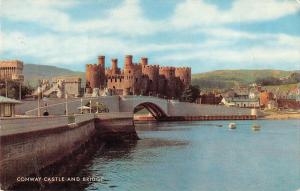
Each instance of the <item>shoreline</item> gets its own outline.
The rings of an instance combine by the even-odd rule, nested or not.
[[[295,119],[300,119],[300,113],[265,113],[265,115],[261,117],[259,117],[259,119],[274,120],[280,120]]]

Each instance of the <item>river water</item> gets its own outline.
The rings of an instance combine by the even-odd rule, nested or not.
[[[91,161],[79,172],[77,176],[85,176],[102,177],[102,181],[90,183],[83,188],[87,190],[163,191],[169,190],[176,191],[221,191],[225,190],[232,191],[295,191],[300,189],[300,120],[260,120],[258,121],[234,121],[237,125],[237,130],[228,130],[228,121],[175,122],[168,122],[140,124],[136,124],[136,129],[141,140],[136,143],[131,143],[107,147],[97,152]],[[261,125],[261,130],[253,133],[251,126],[255,123]]]

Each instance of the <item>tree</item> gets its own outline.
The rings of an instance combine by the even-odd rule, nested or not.
[[[190,102],[191,103],[196,101],[200,96],[200,91],[199,86],[195,86],[191,85],[186,88],[185,89],[182,94],[181,96],[181,100],[186,102]]]
[[[281,85],[282,83],[282,81],[280,79],[270,76],[267,77],[259,78],[256,79],[256,83],[262,85],[262,86],[275,85]]]
[[[7,80],[7,83],[4,81],[6,80],[0,80],[0,95],[5,96],[6,92],[6,84],[7,84],[8,88],[7,86],[8,93],[8,97],[12,98],[19,99],[19,91],[20,83],[15,81],[9,80]],[[33,92],[33,88],[29,85],[22,84],[21,89],[22,98],[23,98],[27,95],[29,95]]]

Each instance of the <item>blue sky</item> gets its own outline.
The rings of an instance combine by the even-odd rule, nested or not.
[[[179,66],[191,66],[193,73],[222,69],[267,69],[300,70],[300,0],[169,0],[88,0],[84,1],[70,0],[66,1],[54,0],[0,0],[0,28],[0,59],[18,59],[28,63],[59,66],[70,69],[84,71],[86,63],[95,63],[98,55],[107,55],[106,64],[110,67],[110,58],[119,58],[119,65],[123,66],[123,57],[127,54],[132,54],[136,63],[141,56],[147,56],[151,64]]]

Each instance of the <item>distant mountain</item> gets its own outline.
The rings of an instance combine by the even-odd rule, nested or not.
[[[50,79],[54,77],[61,76],[76,76],[80,77],[84,80],[85,80],[85,76],[84,72],[77,72],[66,69],[53,66],[43,65],[29,64],[25,64],[24,67],[23,73],[25,77],[25,83],[28,83],[33,86],[36,86],[38,82],[38,80],[45,79]]]
[[[214,89],[227,89],[232,87],[236,85],[244,85],[255,82],[256,78],[273,77],[278,78],[287,77],[292,73],[296,71],[271,70],[266,69],[264,70],[218,70],[204,73],[194,74],[192,76],[192,84],[197,85],[199,85],[201,89],[205,89],[209,90]]]

